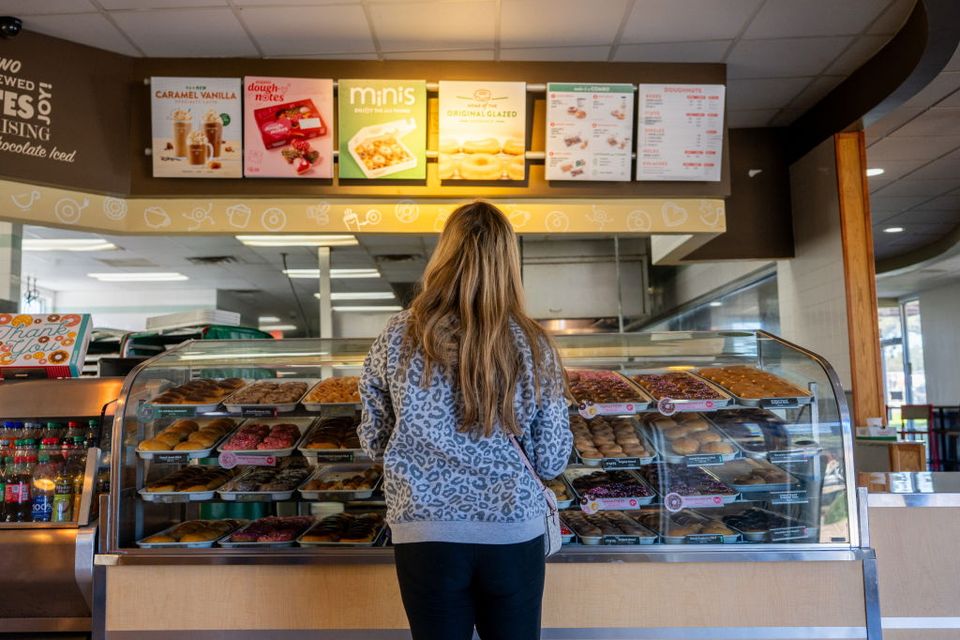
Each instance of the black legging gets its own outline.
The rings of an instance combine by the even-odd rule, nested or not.
[[[536,640],[540,638],[540,623],[544,578],[544,545],[542,536],[524,543],[504,545],[446,543],[433,542],[400,544],[395,546],[396,566],[402,598],[414,640],[471,640],[475,626],[481,640]]]

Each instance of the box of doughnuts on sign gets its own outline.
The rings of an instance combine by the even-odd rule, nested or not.
[[[274,77],[244,77],[244,177],[313,178],[328,179],[333,177],[333,79],[280,78]]]
[[[482,82],[440,81],[439,86],[439,128],[440,140],[438,160],[438,172],[441,180],[497,181],[502,180],[522,181],[526,179],[525,151],[526,147],[526,82]]]
[[[16,372],[26,369],[43,369],[49,377],[76,377],[80,375],[89,342],[91,329],[91,317],[86,314],[41,314],[37,315],[0,313],[0,378],[11,376]]]

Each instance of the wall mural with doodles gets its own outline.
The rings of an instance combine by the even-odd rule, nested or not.
[[[349,198],[325,199],[240,199],[222,198],[190,199],[124,199],[0,180],[0,219],[115,234],[204,234],[258,232],[281,233],[434,233],[441,231],[446,218],[463,200],[428,199],[423,201]],[[630,199],[542,201],[527,199],[517,202],[493,201],[504,210],[518,233],[552,233],[719,234],[725,231],[725,208],[723,199],[699,198],[669,199]]]

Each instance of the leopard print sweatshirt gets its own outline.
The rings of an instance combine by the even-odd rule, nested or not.
[[[383,460],[387,518],[395,543],[436,542],[507,544],[526,542],[544,533],[545,501],[508,439],[499,429],[490,438],[476,437],[459,431],[457,391],[447,376],[436,368],[428,386],[420,385],[425,364],[419,349],[406,362],[402,350],[409,315],[405,312],[393,317],[366,357],[359,385],[363,410],[358,432],[363,450],[375,460]],[[540,476],[549,479],[558,476],[565,468],[572,446],[567,404],[563,392],[561,365],[551,359],[537,403],[533,378],[534,365],[526,338],[517,325],[510,326],[523,356],[523,374],[517,384],[515,404],[517,419],[523,430],[520,441]]]

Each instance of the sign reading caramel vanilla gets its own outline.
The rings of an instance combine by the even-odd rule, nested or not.
[[[239,78],[195,78],[153,77],[151,83],[153,177],[242,178],[242,141],[241,82]]]
[[[427,103],[425,80],[370,80],[345,79],[338,82],[339,156],[339,178],[423,180],[426,176],[426,155]]]
[[[34,158],[43,158],[66,163],[74,163],[77,159],[77,150],[60,148],[52,142],[54,125],[54,99],[55,87],[50,81],[30,77],[29,66],[18,59],[0,57],[0,152]]]
[[[440,144],[438,160],[438,172],[441,180],[460,180],[483,181],[512,180],[521,181],[526,179],[525,154],[526,126],[526,82],[493,82],[439,81],[439,122]]]

